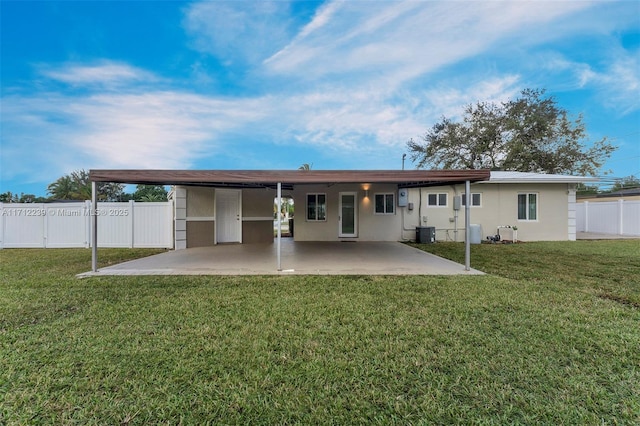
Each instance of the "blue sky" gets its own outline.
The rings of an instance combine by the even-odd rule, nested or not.
[[[310,162],[314,169],[399,169],[408,139],[420,136],[443,116],[458,118],[465,105],[479,101],[503,101],[514,97],[524,88],[542,88],[575,116],[583,114],[591,142],[606,136],[620,147],[603,169],[616,177],[640,174],[640,1],[601,2],[573,1],[534,2],[398,1],[217,1],[195,2],[153,1],[0,1],[1,10],[1,192],[45,194],[48,184],[78,168],[293,169]]]

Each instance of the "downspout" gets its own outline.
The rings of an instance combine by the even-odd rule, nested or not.
[[[421,224],[422,218],[422,213],[421,215],[422,209],[422,187],[420,187],[419,190],[419,199],[418,218],[418,226],[422,226],[422,222]]]
[[[452,185],[454,193],[454,242],[457,242],[458,238],[458,220],[459,210],[455,210],[455,197],[457,197],[457,187],[454,185]]]

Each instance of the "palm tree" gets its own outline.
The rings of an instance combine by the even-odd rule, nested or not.
[[[83,169],[71,172],[71,178],[75,185],[74,191],[75,199],[90,200],[92,196],[92,186],[89,177],[89,172]]]
[[[305,170],[307,171],[312,169],[313,163],[309,164],[310,163],[304,163],[297,169],[300,170]]]
[[[48,186],[47,192],[55,199],[68,200],[90,200],[92,197],[92,184],[90,180],[88,171],[81,169],[73,172],[69,175],[63,176]],[[98,182],[97,188],[100,201],[118,201],[123,194],[124,184],[105,182]]]
[[[52,198],[62,200],[70,200],[75,199],[76,193],[76,185],[74,180],[68,175],[66,175],[61,177],[47,187],[47,192],[50,194]]]

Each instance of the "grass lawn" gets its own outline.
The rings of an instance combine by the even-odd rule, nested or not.
[[[0,250],[0,424],[206,424],[389,424],[640,424],[640,241],[620,241],[591,241],[473,246],[472,267],[489,272],[486,276],[329,277],[325,276],[247,277],[166,276],[162,277],[100,277],[78,280],[73,275],[90,269],[90,250]],[[464,250],[461,243],[421,245],[418,247],[461,262]],[[107,249],[100,251],[100,262],[111,263],[151,253],[147,250]]]

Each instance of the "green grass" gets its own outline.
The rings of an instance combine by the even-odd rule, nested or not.
[[[546,242],[507,244],[491,244],[471,245],[472,267],[494,275],[512,279],[539,282],[557,281],[578,291],[586,291],[640,308],[640,277],[640,240],[615,240],[593,241],[586,240],[574,242]],[[410,244],[413,246],[460,263],[464,263],[464,250],[459,243],[438,243],[436,244]]]
[[[471,266],[489,272],[490,276],[410,277],[103,277],[78,280],[73,276],[90,268],[89,250],[1,250],[0,260],[0,424],[198,424],[209,423],[234,424],[636,424],[640,422],[640,259],[638,241],[474,245]],[[149,253],[144,251],[101,250],[100,261],[110,263]],[[460,261],[462,244],[435,244],[420,247]]]

